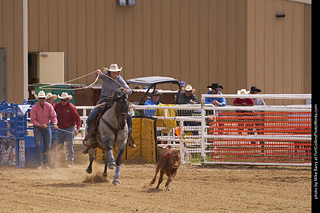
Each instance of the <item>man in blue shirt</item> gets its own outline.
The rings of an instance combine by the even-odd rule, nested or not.
[[[143,104],[146,105],[156,105],[161,104],[160,101],[159,101],[162,95],[159,91],[155,90],[151,93],[151,99],[149,99]],[[152,116],[154,115],[156,110],[155,109],[151,109],[149,110],[145,110],[145,116]]]
[[[205,100],[205,104],[212,104],[216,106],[226,106],[227,104],[227,103],[224,97],[220,98],[215,97],[215,98],[210,97],[206,97]],[[212,85],[211,86],[207,86],[207,88],[211,88],[211,92],[210,90],[207,94],[222,94],[219,90],[223,89],[223,87],[217,83],[212,83]]]

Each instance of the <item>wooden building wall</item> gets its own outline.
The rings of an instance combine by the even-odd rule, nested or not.
[[[304,87],[308,79],[303,78],[304,56],[308,50],[304,46],[304,4],[289,2],[282,0],[136,0],[136,5],[131,7],[122,7],[116,6],[115,0],[28,0],[29,52],[65,52],[65,80],[70,80],[116,62],[123,67],[122,75],[126,79],[137,77],[154,75],[171,76],[192,85],[197,90],[196,94],[200,99],[200,94],[208,92],[206,86],[217,81],[225,87],[223,93],[236,93],[237,89],[248,88],[253,84],[262,88],[264,93],[304,93]],[[22,78],[22,0],[0,0],[0,10],[3,14],[0,18],[0,47],[6,47],[8,54],[7,64],[8,94],[9,100],[20,102],[22,97],[21,86]],[[74,83],[90,84],[94,79],[93,75]],[[278,11],[285,11],[286,15],[285,19],[275,19],[275,12]]]

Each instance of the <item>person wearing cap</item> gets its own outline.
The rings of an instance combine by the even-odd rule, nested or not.
[[[211,97],[206,97],[205,100],[205,104],[212,104],[216,106],[226,106],[227,104],[226,99],[222,97],[223,98]],[[206,87],[212,90],[206,93],[208,94],[223,94],[219,91],[224,88],[223,87],[217,83],[212,83],[212,85]]]
[[[61,149],[64,150],[64,143],[66,143],[67,152],[64,152],[64,156],[67,168],[73,166],[74,156],[74,152],[73,145],[74,135],[78,134],[78,132],[81,126],[81,120],[76,108],[73,104],[69,102],[73,97],[64,91],[62,94],[58,96],[61,101],[57,103],[54,108],[57,114],[58,124],[59,129],[57,136],[57,142],[58,152],[60,155]],[[62,159],[59,159],[59,163],[60,161]]]
[[[254,102],[254,105],[266,105],[263,99],[261,98],[253,98]],[[250,90],[250,94],[257,94],[261,92],[261,89],[259,89],[255,86],[252,86]]]
[[[160,97],[161,99],[162,95],[159,91],[155,90],[151,93],[150,98],[151,96],[151,98],[147,100],[144,104],[145,105],[157,105],[161,104],[160,101]],[[156,110],[154,109],[148,109],[150,110],[145,110],[145,116],[154,116]]]
[[[188,84],[185,88],[185,91],[180,94],[178,98],[177,104],[199,104],[199,102],[197,98],[193,93],[195,92],[195,88],[194,90],[191,85]]]
[[[181,92],[185,91],[185,81],[181,81],[180,84],[180,90]]]
[[[45,101],[46,95],[44,91],[39,91],[38,95],[35,95],[36,99],[38,99],[38,103],[33,106],[30,113],[31,121],[33,125],[34,138],[36,150],[36,158],[39,164],[38,169],[44,168],[49,169],[49,151],[51,144],[51,134],[50,119],[54,129],[58,129],[57,123],[58,123],[55,112],[53,106]],[[43,139],[43,151],[42,149],[41,142]]]
[[[51,93],[47,93],[46,98],[46,102],[50,103],[54,108],[55,106],[54,100],[58,99],[57,98],[57,95]]]

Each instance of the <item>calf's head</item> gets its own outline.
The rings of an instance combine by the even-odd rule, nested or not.
[[[170,162],[170,166],[171,164],[174,169],[178,169],[180,165],[180,153],[176,152],[170,152],[166,154],[166,157],[169,158]]]

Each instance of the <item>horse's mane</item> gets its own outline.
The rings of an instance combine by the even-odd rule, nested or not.
[[[127,99],[127,94],[122,90],[124,89],[118,89],[114,90],[112,97],[108,100],[110,100],[108,104],[107,103],[102,112],[103,115],[108,109],[109,109],[113,106],[114,102],[119,100],[122,99]]]
[[[113,95],[111,99],[111,100],[112,106],[114,102],[119,100],[122,99],[127,99],[127,94],[122,90],[124,89],[116,89],[115,91],[114,89]]]

